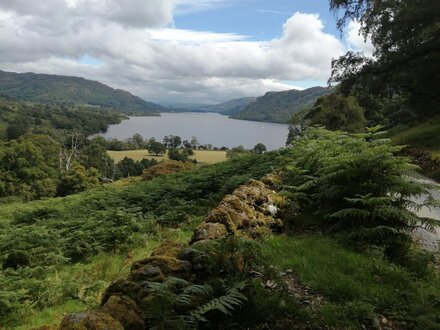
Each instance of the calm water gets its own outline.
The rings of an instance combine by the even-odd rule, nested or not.
[[[134,133],[139,133],[145,138],[153,137],[160,141],[167,135],[178,135],[184,140],[190,140],[192,136],[196,136],[200,144],[211,144],[217,147],[225,146],[231,148],[242,144],[245,148],[252,148],[258,143],[263,143],[269,151],[286,145],[285,144],[288,132],[288,125],[247,121],[231,119],[225,116],[213,113],[164,113],[159,117],[133,117],[117,125],[111,125],[107,133],[101,134],[106,138],[112,138],[125,139],[131,137]]]

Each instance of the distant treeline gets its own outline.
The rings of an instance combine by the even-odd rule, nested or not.
[[[37,104],[14,101],[0,98],[0,139],[7,140],[13,140],[22,136],[27,133],[38,134],[46,134],[55,137],[59,131],[67,131],[78,132],[84,135],[88,135],[107,131],[108,125],[120,123],[126,116],[112,110],[98,107],[74,106],[68,106],[45,104]]]

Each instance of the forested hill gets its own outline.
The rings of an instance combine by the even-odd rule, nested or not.
[[[320,96],[328,94],[332,92],[331,89],[322,87],[314,87],[304,90],[292,90],[277,92],[269,92],[244,108],[242,111],[232,115],[232,118],[239,119],[279,123],[287,123],[294,113],[303,107],[313,105]]]
[[[219,104],[215,104],[211,105],[207,104],[182,105],[177,105],[173,107],[173,112],[184,112],[188,111],[195,112],[211,112],[218,113],[226,115],[231,115],[236,113],[242,110],[251,103],[258,99],[255,97],[244,97],[230,100]]]
[[[140,112],[144,114],[152,114],[160,112],[164,110],[162,106],[146,101],[126,91],[113,88],[99,82],[78,77],[29,73],[22,73],[6,72],[0,70],[0,96],[5,96],[13,99],[41,103],[52,103],[74,105],[87,105],[111,108],[118,111],[125,112]]]

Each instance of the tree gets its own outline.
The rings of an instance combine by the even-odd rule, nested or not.
[[[198,139],[196,138],[198,137],[192,136],[190,143],[193,149],[196,149],[198,147],[199,143]]]
[[[6,130],[6,135],[8,140],[12,140],[17,139],[21,136],[28,132],[28,129],[29,131],[31,125],[30,125],[29,121],[24,118],[18,118],[15,120],[10,124],[9,125]]]
[[[169,135],[170,136],[165,136],[163,140],[163,143],[167,149],[170,148],[179,148],[182,143],[182,141],[180,137],[179,136]]]
[[[187,140],[184,140],[182,143],[183,147],[187,149],[192,148],[192,147],[191,143]]]
[[[132,144],[133,144],[135,149],[141,149],[145,147],[144,138],[143,140],[143,136],[137,133],[133,135],[130,140]]]
[[[185,162],[188,161],[188,155],[186,152],[182,151],[182,152],[180,151],[176,148],[170,148],[168,151],[168,155],[169,159],[177,161]]]
[[[59,183],[57,188],[57,192],[59,196],[64,196],[81,192],[98,186],[99,184],[99,171],[93,168],[87,169],[83,166],[77,162],[74,162],[70,168],[63,175]]]
[[[124,177],[124,178],[132,176],[139,175],[138,172],[138,168],[136,165],[136,163],[132,158],[124,157],[121,161],[117,163],[116,168],[117,166],[117,173],[118,177]]]
[[[344,94],[371,94],[382,103],[393,102],[398,98],[400,104],[391,108],[393,112],[408,108],[420,118],[425,118],[439,112],[440,106],[440,81],[437,76],[440,71],[440,31],[438,26],[440,7],[440,2],[436,0],[413,0],[391,1],[365,0],[330,0],[330,7],[334,12],[343,14],[337,25],[342,32],[348,21],[358,21],[361,25],[361,33],[364,37],[370,39],[375,48],[373,57],[367,57],[361,53],[350,52],[332,62],[332,73],[331,82],[341,82],[341,89]],[[367,110],[368,115],[370,110],[367,104],[361,103]],[[367,102],[372,99],[366,98]]]
[[[40,198],[54,195],[56,186],[57,174],[55,168],[51,168],[45,161],[42,151],[30,141],[25,139],[18,139],[2,145],[0,148],[0,197],[15,196],[21,197],[28,200]]]
[[[166,150],[166,147],[161,143],[156,141],[152,141],[154,142],[149,143],[148,148],[149,153],[153,153],[157,156],[160,154],[164,154]]]
[[[261,143],[257,143],[259,144],[255,145],[253,149],[254,153],[261,154],[265,152],[267,150],[265,145]]]
[[[99,141],[91,141],[90,143],[80,150],[80,162],[87,168],[94,168],[98,170],[102,178],[113,179],[114,177],[115,165],[113,160],[108,154],[106,148],[99,143]]]
[[[364,131],[366,122],[363,113],[363,109],[358,104],[355,98],[351,96],[346,97],[338,93],[334,93],[319,98],[312,109],[305,115],[305,118],[310,125],[317,125],[324,126],[330,130],[342,130],[350,132],[357,132]]]
[[[233,149],[227,150],[226,155],[226,157],[230,159],[234,159],[242,157],[249,153],[249,151],[245,149],[241,144],[240,146],[232,148]]]

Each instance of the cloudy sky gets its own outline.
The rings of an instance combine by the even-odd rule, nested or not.
[[[352,23],[342,37],[335,27],[336,19],[328,10],[328,0],[91,0],[0,0],[0,69],[8,71],[74,75],[100,81],[114,87],[125,89],[148,100],[166,104],[175,103],[216,103],[237,97],[261,95],[268,91],[304,88],[319,85],[325,86],[330,72],[330,61],[350,48],[371,51],[371,45],[364,44],[362,38],[358,36],[356,24]]]

